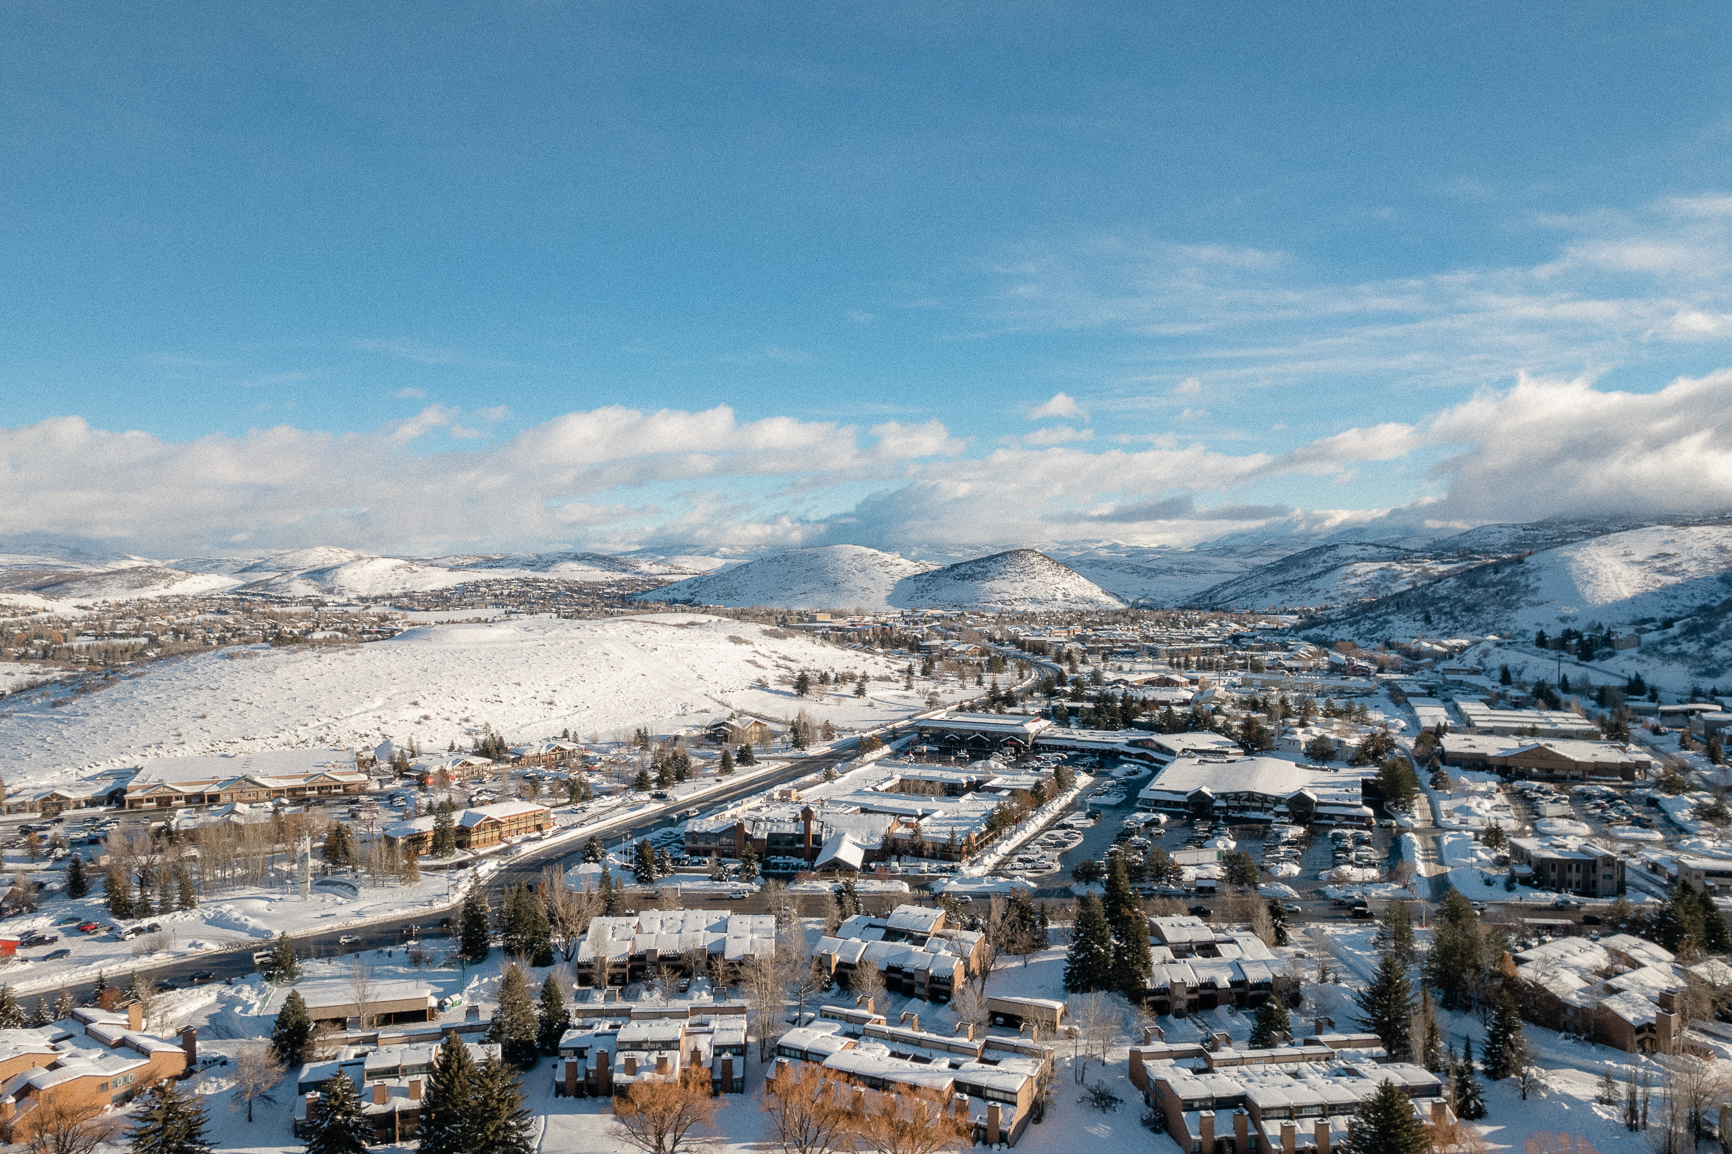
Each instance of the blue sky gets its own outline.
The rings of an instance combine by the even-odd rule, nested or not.
[[[1018,4],[180,4],[144,10],[47,2],[12,6],[0,45],[0,535],[66,534],[159,553],[333,543],[384,550],[681,544],[754,550],[843,539],[928,553],[951,544],[1189,543],[1230,531],[1330,527],[1389,509],[1438,527],[1589,511],[1663,512],[1732,507],[1731,387],[1732,13],[1724,5]]]

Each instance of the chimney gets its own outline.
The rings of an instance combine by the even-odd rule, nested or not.
[[[902,1013],[899,1019],[899,1023],[911,1023],[910,1028],[917,1033],[920,1029],[918,1013],[910,1011]]]
[[[1234,1110],[1233,1120],[1235,1137],[1235,1154],[1248,1154],[1248,1115],[1244,1109]]]
[[[10,1124],[16,1113],[16,1105],[15,1096],[7,1095],[4,1099],[0,1099],[0,1123]]]
[[[998,1145],[1000,1141],[1001,1131],[1002,1112],[999,1104],[995,1102],[989,1104],[987,1109],[986,1132],[986,1143],[989,1147]]]
[[[655,1070],[657,1075],[665,1076],[668,1072],[668,1059],[666,1054],[659,1053],[656,1055]]]
[[[611,1056],[607,1050],[597,1052],[596,1061],[598,1094],[605,1097],[611,1097],[613,1090],[611,1063]]]
[[[624,1062],[624,1075],[630,1077],[636,1074],[636,1055],[626,1055],[623,1060]]]
[[[806,856],[810,859],[813,846],[813,833],[812,829],[815,815],[809,806],[803,808],[800,815],[803,828],[803,847],[806,852]]]
[[[1297,1128],[1294,1122],[1290,1120],[1282,1120],[1281,1125],[1281,1141],[1283,1154],[1296,1154],[1296,1132]]]
[[[874,1013],[874,1000],[872,997],[863,995],[856,998],[856,1007],[863,1007],[868,1014]]]
[[[414,1101],[419,1101],[423,1098],[424,1082],[420,1079],[414,1079],[409,1082],[407,1091],[409,1100]],[[573,1064],[568,1063],[568,1068]]]
[[[1142,1091],[1147,1091],[1147,1082],[1142,1052],[1133,1046],[1128,1052],[1128,1076],[1133,1085]],[[1148,1038],[1145,1031],[1145,1045]]]
[[[1318,1017],[1313,1020],[1313,1036],[1319,1036],[1329,1033],[1333,1033],[1335,1025],[1331,1017]]]
[[[731,1092],[734,1080],[733,1069],[733,1055],[724,1055],[721,1064],[721,1092]]]
[[[1331,1154],[1331,1127],[1327,1119],[1319,1118],[1314,1122],[1314,1142],[1318,1154]]]
[[[1661,1010],[1671,1012],[1676,1011],[1676,992],[1672,990],[1664,990],[1659,993],[1658,1000],[1658,1005]]]
[[[1210,1050],[1219,1054],[1223,1049],[1232,1049],[1232,1039],[1228,1033],[1221,1031],[1213,1031],[1210,1038]]]
[[[866,1115],[866,1096],[864,1087],[855,1086],[853,1090],[850,1111],[855,1117],[862,1118]]]
[[[954,1093],[951,1098],[950,1109],[951,1117],[959,1121],[965,1121],[968,1117],[969,1108],[968,1104],[969,1100],[966,1094]]]
[[[701,1068],[703,1064],[701,1051],[695,1044],[690,1051],[687,1064],[687,1068],[694,1070]]]
[[[1448,1110],[1446,1103],[1442,1098],[1432,1100],[1430,1112],[1431,1125],[1440,1129],[1449,1125],[1447,1116]]]
[[[1199,1113],[1200,1149],[1206,1152],[1214,1151],[1215,1146],[1215,1113],[1211,1111],[1203,1111]]]
[[[128,1023],[128,1028],[133,1031],[140,1031],[143,1027],[143,1007],[135,1002],[127,1007]]]
[[[180,1031],[180,1044],[186,1056],[187,1072],[196,1070],[198,1058],[197,1049],[197,1027],[189,1025]]]
[[[306,1094],[306,1122],[311,1123],[316,1119],[319,1103],[319,1094],[315,1091]]]
[[[958,1022],[952,1034],[964,1034],[965,1032],[967,1040],[972,1042],[974,1039],[974,1024],[970,1022]]]
[[[373,1104],[378,1105],[382,1105],[386,1104],[388,1093],[387,1085],[383,1082],[374,1083],[373,1090]]]

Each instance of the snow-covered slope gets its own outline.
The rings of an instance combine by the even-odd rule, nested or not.
[[[1193,603],[1198,593],[1264,563],[1293,553],[1295,546],[1285,542],[1190,548],[1154,548],[1105,543],[1080,553],[1054,553],[1055,558],[1122,600],[1151,607],[1166,607]]]
[[[787,552],[675,583],[637,595],[640,600],[685,604],[739,607],[757,605],[794,609],[822,609],[883,611],[894,606],[891,598],[900,581],[926,571],[930,566],[889,553],[854,545],[833,545]]]
[[[902,608],[1005,609],[1027,612],[1123,608],[1125,603],[1067,566],[1038,551],[1024,549],[1008,551],[951,565],[903,579],[892,592],[891,603]]]
[[[7,700],[0,712],[0,776],[12,791],[72,780],[78,770],[129,766],[148,756],[304,747],[371,747],[387,736],[437,749],[473,734],[486,721],[514,741],[553,738],[566,728],[581,735],[624,736],[638,725],[670,725],[732,708],[780,718],[803,707],[844,724],[870,720],[876,724],[922,705],[917,694],[902,695],[899,667],[885,659],[742,622],[683,612],[586,621],[540,619],[416,628],[390,640],[355,646],[233,649],[147,665],[136,678],[121,679],[55,707],[48,692]],[[844,693],[831,702],[796,699],[781,683],[800,668],[882,678],[866,701]]]
[[[1315,547],[1260,566],[1193,596],[1192,603],[1213,608],[1263,610],[1299,607],[1331,607],[1376,598],[1459,569],[1460,563],[1441,562],[1422,552],[1380,543],[1337,543]]]
[[[469,555],[434,559],[425,563],[453,569],[487,571],[500,570],[515,575],[537,575],[575,581],[604,581],[626,576],[681,578],[698,575],[702,570],[636,557],[623,557],[590,552],[552,552],[533,554]]]
[[[1732,594],[1732,525],[1654,526],[1597,536],[1514,559],[1484,564],[1401,593],[1325,615],[1319,625],[1337,635],[1366,641],[1444,631],[1521,636],[1542,628],[1555,633],[1559,627],[1624,626],[1638,622],[1713,616]],[[1693,648],[1687,642],[1692,622],[1682,620],[1677,628],[1643,643],[1643,651],[1671,642],[1679,659],[1699,665],[1711,661],[1721,642],[1702,634]]]

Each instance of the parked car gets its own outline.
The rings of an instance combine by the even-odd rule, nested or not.
[[[339,945],[344,946],[355,945],[360,943],[359,935],[347,934],[339,937]]]
[[[92,934],[101,932],[105,928],[102,924],[92,921],[80,923],[77,928],[82,932],[88,934]]]
[[[214,972],[209,970],[201,970],[190,975],[188,979],[190,983],[195,985],[204,984],[214,980],[215,976]]]
[[[43,956],[43,961],[54,960],[60,960],[70,957],[70,950],[63,948],[51,952]]]
[[[1209,907],[1198,905],[1190,907],[1187,911],[1189,915],[1201,918],[1207,918],[1211,916],[1212,912]]]
[[[1601,916],[1589,913],[1591,914],[1584,914],[1581,919],[1581,924],[1586,925],[1593,925],[1595,926],[1603,924],[1603,920]]]

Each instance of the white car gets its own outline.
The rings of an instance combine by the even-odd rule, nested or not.
[[[349,934],[340,936],[339,941],[339,946],[346,946],[359,944],[361,939],[356,935]]]

